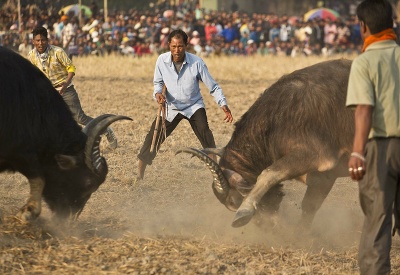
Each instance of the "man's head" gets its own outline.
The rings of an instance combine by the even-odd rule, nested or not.
[[[172,43],[171,42],[173,38],[177,39],[181,39],[186,46],[188,42],[188,37],[186,33],[183,31],[179,29],[177,30],[175,30],[170,33],[168,39],[168,43]]]
[[[188,38],[187,34],[183,31],[179,29],[173,31],[169,34],[168,39],[169,48],[171,52],[173,61],[176,62],[183,62],[185,55],[186,47],[188,42]]]
[[[42,27],[38,27],[34,29],[32,33],[33,35],[33,44],[39,53],[42,53],[46,51],[48,44],[48,32],[46,28]]]
[[[368,27],[370,34],[375,34],[387,29],[393,28],[393,9],[390,3],[386,0],[364,0],[357,8],[357,15],[360,22],[361,29]]]

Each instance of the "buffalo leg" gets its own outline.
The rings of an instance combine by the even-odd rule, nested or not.
[[[299,177],[307,173],[311,170],[316,168],[311,161],[304,161],[304,159],[313,160],[311,152],[304,152],[298,151],[296,152],[292,152],[275,162],[261,173],[258,177],[254,188],[244,200],[236,213],[232,226],[235,227],[239,227],[248,223],[252,218],[262,197],[274,186],[283,181]]]
[[[21,209],[17,215],[21,220],[26,221],[31,220],[39,216],[41,212],[41,204],[42,194],[45,183],[43,179],[44,178],[38,177],[37,178],[33,178],[29,179],[30,189],[30,196],[27,202]]]
[[[307,175],[307,189],[304,197],[302,203],[302,216],[300,222],[301,225],[306,228],[310,226],[313,220],[316,213],[331,190],[335,181],[339,177],[348,177],[348,169],[347,165],[348,161],[348,156],[342,156],[339,160],[336,166],[332,169],[327,171],[321,172],[312,172]]]
[[[300,223],[303,227],[308,228],[311,224],[316,213],[331,190],[336,179],[338,175],[332,170],[325,172],[312,172],[307,175],[307,189],[302,202],[302,215]]]

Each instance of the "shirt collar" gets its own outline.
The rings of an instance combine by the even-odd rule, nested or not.
[[[168,53],[163,60],[165,64],[166,63],[170,65],[172,65],[172,56],[171,52],[168,52]],[[183,64],[190,63],[189,60],[190,62],[190,56],[189,58],[188,52],[185,52],[185,57],[183,63]]]
[[[36,51],[36,53],[39,58],[43,60],[44,60],[48,58],[49,50],[50,46],[48,45],[46,49],[42,54],[38,52],[37,48]]]
[[[384,41],[379,41],[371,44],[367,47],[365,51],[380,49],[393,47],[397,46],[397,45],[396,41],[392,40],[382,40]]]

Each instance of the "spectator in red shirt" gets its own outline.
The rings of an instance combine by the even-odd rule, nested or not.
[[[218,31],[215,25],[212,21],[213,20],[207,20],[206,24],[205,25],[205,37],[206,41],[211,41],[217,35]]]

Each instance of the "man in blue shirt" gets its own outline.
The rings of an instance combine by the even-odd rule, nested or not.
[[[228,22],[222,32],[222,36],[224,37],[224,41],[230,43],[234,40],[240,38],[238,30],[233,26],[231,22]]]
[[[202,59],[186,51],[188,40],[187,34],[181,30],[175,30],[168,36],[168,43],[170,51],[159,56],[156,63],[154,77],[154,89],[153,96],[159,104],[166,104],[167,109],[165,125],[166,129],[166,136],[169,136],[183,118],[188,120],[194,132],[204,148],[215,148],[215,143],[213,135],[208,125],[204,102],[200,92],[199,81],[202,81],[210,91],[216,102],[222,109],[225,113],[224,121],[231,123],[233,118],[221,88],[212,77],[209,72],[206,65]],[[157,118],[155,119],[146,138],[138,156],[139,159],[137,180],[143,179],[146,166],[151,164],[159,148],[165,137],[158,132],[156,139],[158,141],[153,152],[150,152],[155,127]],[[164,84],[167,90],[165,98],[162,92]]]

